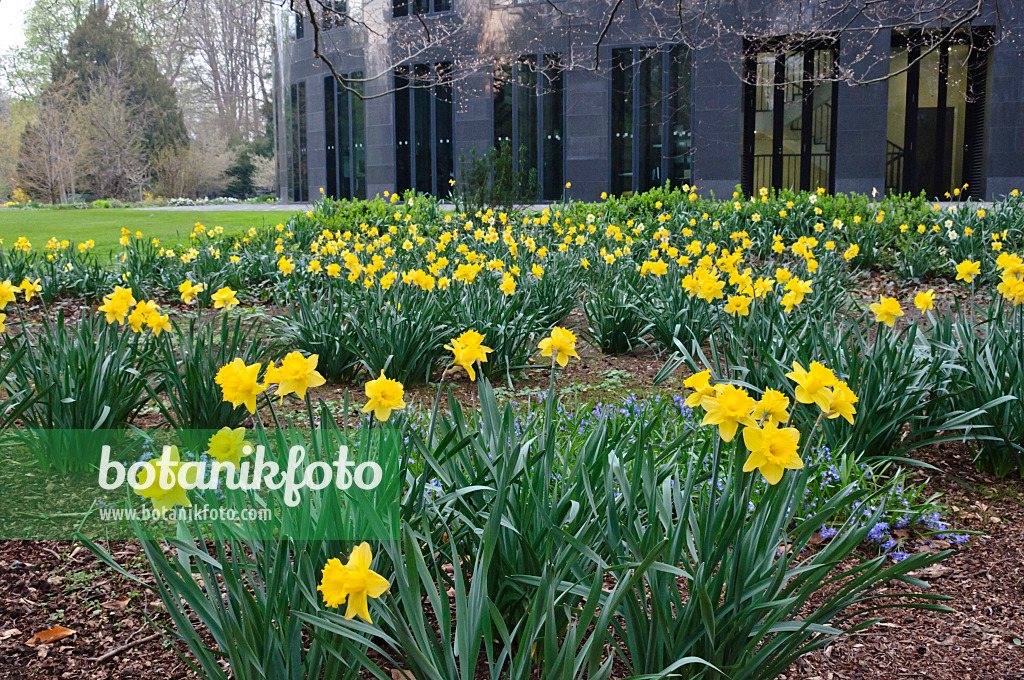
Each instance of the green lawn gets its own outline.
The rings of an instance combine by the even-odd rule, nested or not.
[[[95,240],[97,254],[118,247],[121,227],[134,231],[139,230],[147,237],[155,237],[166,243],[175,243],[186,239],[197,221],[209,228],[220,226],[229,232],[263,224],[282,222],[295,213],[288,211],[179,211],[112,209],[62,210],[20,210],[0,209],[0,238],[4,240],[3,248],[9,248],[19,236],[25,236],[35,248],[41,248],[49,238],[66,239],[75,244],[91,239]]]

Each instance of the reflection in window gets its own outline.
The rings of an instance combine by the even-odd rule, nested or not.
[[[536,170],[542,200],[556,200],[562,193],[563,159],[564,89],[560,54],[532,55],[523,55],[514,63],[503,61],[496,64],[494,74],[494,144],[508,143],[513,155],[513,168],[518,172],[520,168]]]
[[[925,193],[931,198],[938,198],[966,184],[968,195],[983,196],[983,143],[986,66],[990,32],[983,29],[974,29],[951,36],[943,30],[894,33],[891,52],[886,157],[886,188],[896,192]]]
[[[309,199],[308,186],[307,160],[306,113],[306,90],[304,81],[291,85],[289,101],[286,113],[289,133],[289,145],[290,171],[288,175],[288,192],[294,202],[305,202]]]
[[[824,39],[793,50],[777,49],[771,42],[748,48],[744,105],[745,129],[743,183],[745,192],[751,193],[763,187],[794,190],[833,189],[834,148],[836,105],[837,48],[834,41]]]
[[[420,64],[396,67],[394,75],[395,152],[396,156],[396,187],[399,192],[412,188],[418,191],[444,197],[451,191],[449,182],[453,177],[453,132],[454,102],[450,61],[436,64]]]
[[[408,16],[410,14],[427,14],[451,11],[452,7],[452,0],[392,0],[393,12],[394,17]]]
[[[362,72],[354,72],[343,76],[344,84],[338,84],[333,76],[326,76],[324,82],[325,137],[326,143],[326,195],[340,199],[365,198],[365,123]]]
[[[318,0],[321,29],[328,30],[346,25],[351,21],[362,21],[362,8],[363,0]]]
[[[691,120],[690,116],[692,73],[691,52],[685,45],[654,48],[638,47],[612,49],[611,71],[611,193],[616,194],[632,191],[641,192],[668,182],[679,186],[690,181]]]

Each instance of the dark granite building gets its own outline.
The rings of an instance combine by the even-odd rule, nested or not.
[[[336,197],[362,197],[411,188],[445,197],[460,171],[460,158],[508,142],[518,167],[536,169],[540,200],[638,191],[669,181],[730,197],[737,184],[748,194],[762,186],[837,191],[923,191],[936,198],[967,183],[967,194],[992,200],[1024,185],[1024,47],[1020,1],[985,4],[981,13],[966,13],[954,2],[935,1],[932,17],[917,3],[890,2],[891,15],[850,14],[850,2],[828,15],[829,2],[792,1],[719,3],[714,15],[695,16],[691,33],[686,16],[672,14],[677,2],[593,0],[336,0],[319,4],[316,31],[307,19],[289,13],[279,25],[278,122],[283,199],[301,201],[316,198],[320,188]],[[315,56],[314,41],[335,72]]]

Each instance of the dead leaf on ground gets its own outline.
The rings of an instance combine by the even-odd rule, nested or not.
[[[75,630],[60,625],[48,630],[37,632],[30,640],[25,643],[27,646],[34,647],[40,643],[49,644],[75,634]]]
[[[12,637],[19,636],[22,634],[22,630],[15,628],[11,628],[6,630],[0,631],[0,641],[8,639]]]
[[[927,579],[935,579],[940,578],[952,572],[952,568],[939,564],[933,564],[914,573],[918,578]]]

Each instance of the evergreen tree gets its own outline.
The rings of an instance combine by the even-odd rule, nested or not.
[[[121,15],[110,16],[106,6],[92,8],[70,35],[66,48],[56,55],[51,64],[51,77],[54,82],[62,82],[69,75],[73,76],[81,98],[87,98],[91,84],[102,81],[111,70],[116,70],[129,91],[132,109],[144,112],[149,118],[143,148],[150,161],[164,147],[188,144],[188,137],[176,93],[160,70],[150,48],[137,41],[126,18]]]

